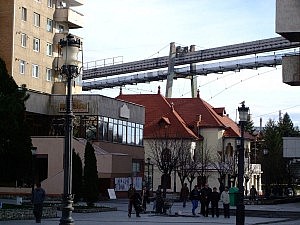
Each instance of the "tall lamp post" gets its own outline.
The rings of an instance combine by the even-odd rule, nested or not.
[[[236,209],[236,225],[244,225],[245,223],[245,216],[244,195],[244,146],[244,138],[245,124],[247,123],[249,107],[245,107],[244,100],[241,107],[238,107],[239,117],[240,121],[239,121],[241,129],[241,144],[238,155],[238,190],[239,188],[238,199]]]
[[[147,187],[149,191],[150,189],[150,159],[148,156],[147,161]]]
[[[78,64],[78,56],[80,49],[81,43],[80,39],[75,38],[72,34],[68,34],[66,39],[61,39],[59,43],[61,50],[63,62],[63,65],[61,69],[61,73],[66,77],[67,84],[66,107],[65,137],[64,156],[63,164],[64,168],[64,180],[63,197],[62,216],[60,220],[60,225],[73,225],[74,221],[72,217],[73,204],[72,185],[72,151],[73,129],[73,123],[72,100],[72,80],[79,75]]]

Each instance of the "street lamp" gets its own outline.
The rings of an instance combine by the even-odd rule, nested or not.
[[[35,166],[37,147],[32,146],[31,148],[32,158],[32,193],[31,191],[32,195],[32,202],[33,200],[33,195],[35,184]]]
[[[150,159],[148,156],[147,161],[147,187],[149,191],[150,189]]]
[[[61,50],[62,55],[63,63],[61,70],[62,75],[66,76],[67,84],[66,107],[65,135],[64,158],[63,162],[64,170],[64,183],[62,209],[62,216],[60,220],[60,225],[73,225],[74,221],[72,217],[73,204],[72,187],[72,151],[73,129],[73,123],[72,100],[72,80],[79,75],[78,65],[79,63],[78,59],[78,55],[80,50],[81,43],[80,39],[75,38],[72,34],[68,34],[66,39],[61,39],[59,43]]]
[[[241,144],[239,149],[238,160],[238,187],[239,191],[238,195],[239,195],[236,208],[236,225],[244,225],[245,223],[245,216],[244,195],[244,146],[244,138],[245,124],[247,123],[248,119],[248,115],[249,107],[245,107],[244,101],[240,104],[243,106],[239,107],[238,106],[239,117],[240,121],[239,121],[241,129]]]

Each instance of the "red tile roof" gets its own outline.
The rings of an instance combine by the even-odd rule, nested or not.
[[[158,94],[149,94],[127,95],[121,94],[116,98],[125,101],[131,102],[145,106],[146,113],[145,117],[144,138],[157,138],[163,135],[168,135],[168,138],[179,138],[196,139],[200,138],[191,130],[187,126],[185,122],[173,108],[172,104],[169,103],[162,95]],[[165,127],[167,129],[161,129]]]
[[[121,94],[116,98],[118,99],[139,104],[145,106],[146,112],[144,134],[144,138],[154,138],[163,135],[160,131],[167,129],[169,137],[178,138],[199,138],[198,133],[198,127],[203,128],[225,128],[224,137],[240,137],[240,130],[238,125],[226,115],[225,107],[215,108],[208,103],[200,98],[166,98],[159,93],[157,94],[135,94],[131,95],[125,94]],[[245,134],[248,138],[252,135]]]

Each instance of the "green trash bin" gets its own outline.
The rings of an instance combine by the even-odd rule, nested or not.
[[[239,190],[237,187],[233,187],[229,189],[230,205],[231,206],[236,206],[238,198],[238,194]]]

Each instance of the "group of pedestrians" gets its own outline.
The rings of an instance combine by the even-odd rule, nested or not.
[[[225,218],[229,218],[230,216],[229,212],[230,200],[229,196],[228,187],[225,187],[224,191],[220,194],[215,186],[212,190],[207,183],[201,188],[199,188],[196,184],[193,189],[190,193],[188,188],[186,183],[185,183],[182,188],[180,193],[180,197],[183,203],[183,207],[186,207],[186,202],[189,198],[190,199],[192,204],[192,214],[196,216],[196,210],[198,207],[200,201],[200,209],[201,207],[199,214],[202,214],[204,217],[208,217],[209,213],[209,206],[211,206],[211,209],[212,217],[217,216],[215,217],[219,217],[219,203],[220,199],[223,203],[224,215]]]
[[[132,211],[132,209],[133,207],[136,213],[136,217],[140,217],[140,213],[145,212],[146,212],[146,209],[147,203],[150,203],[149,192],[149,190],[145,187],[144,186],[140,194],[131,183],[130,184],[130,186],[128,190],[128,200],[129,198],[128,207],[128,217],[131,217]]]

